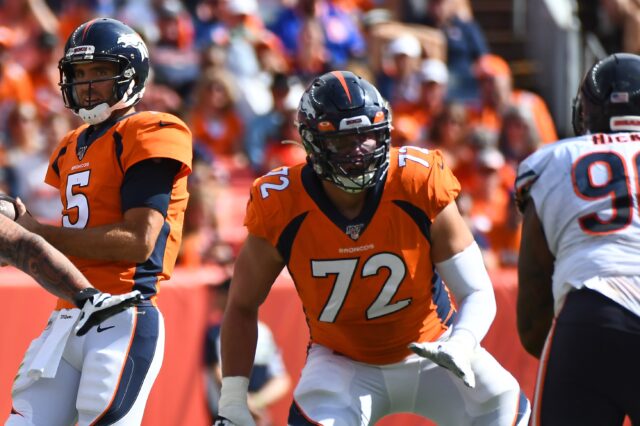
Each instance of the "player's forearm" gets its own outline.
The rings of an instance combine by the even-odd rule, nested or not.
[[[234,306],[228,305],[225,311],[221,329],[221,347],[222,373],[224,377],[239,376],[250,377],[251,370],[253,366],[257,341],[257,309],[254,311],[247,311],[235,308]]]
[[[141,230],[128,227],[123,223],[82,229],[66,228],[47,225],[41,225],[34,231],[43,237],[60,251],[67,255],[90,259],[95,259],[115,261],[124,261],[140,263],[145,261],[150,255],[158,235],[152,236]]]
[[[541,279],[525,273],[521,265],[521,270],[519,274],[519,287],[517,303],[517,327],[519,336],[522,344],[526,351],[537,358],[540,357],[547,336],[552,324],[554,314],[553,307],[553,299],[551,294],[544,295],[532,289],[544,288],[549,285],[545,282],[540,283]],[[536,274],[540,273],[539,269]]]
[[[541,223],[532,200],[525,206],[522,229],[522,241],[520,247],[518,262],[517,325],[520,339],[527,352],[536,357],[540,357],[544,344],[554,316],[554,301],[552,287],[555,258],[551,252]]]
[[[37,282],[54,295],[73,301],[73,297],[78,291],[92,286],[87,280],[64,255],[50,245],[41,237],[27,231],[16,224],[2,222],[4,230],[0,236],[0,258],[15,266],[35,278]]]

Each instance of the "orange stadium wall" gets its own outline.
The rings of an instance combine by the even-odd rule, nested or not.
[[[178,268],[171,281],[163,284],[158,302],[166,322],[166,347],[163,365],[147,406],[143,424],[157,426],[203,426],[211,424],[207,415],[204,392],[204,376],[202,364],[202,342],[207,320],[207,283],[220,281],[221,272],[215,268],[188,270]],[[25,274],[12,268],[0,269],[0,297],[6,310],[0,329],[0,421],[4,421],[11,408],[11,385],[21,359],[30,341],[40,333],[54,304],[54,297],[47,293]],[[525,352],[517,337],[515,316],[516,296],[516,273],[510,269],[492,273],[498,308],[497,317],[483,344],[518,380],[528,397],[532,397],[538,361]],[[283,352],[285,363],[295,384],[304,363],[308,334],[299,301],[289,277],[283,275],[278,279],[260,312],[261,319],[271,326]],[[426,426],[432,423],[407,415],[393,415],[380,422],[380,426]],[[272,409],[276,426],[285,425],[291,397],[287,397]]]

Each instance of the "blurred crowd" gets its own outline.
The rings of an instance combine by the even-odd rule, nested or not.
[[[34,216],[53,222],[61,215],[58,191],[42,183],[51,151],[65,133],[81,123],[63,104],[58,86],[59,72],[57,67],[66,39],[74,27],[94,17],[107,16],[122,20],[140,33],[149,47],[153,72],[139,109],[160,110],[176,114],[188,123],[194,135],[194,172],[191,178],[191,198],[185,223],[183,249],[179,262],[194,267],[208,262],[223,263],[233,260],[233,247],[221,240],[215,202],[220,189],[261,174],[277,166],[295,164],[305,159],[294,122],[301,93],[314,76],[332,69],[348,69],[374,82],[393,107],[392,144],[398,146],[409,144],[443,151],[464,189],[458,202],[485,254],[488,269],[515,265],[519,243],[519,216],[514,207],[512,190],[516,164],[540,145],[557,139],[555,128],[544,101],[536,94],[514,88],[511,70],[505,59],[492,53],[468,0],[223,0],[4,0],[0,15],[0,190],[23,199]]]

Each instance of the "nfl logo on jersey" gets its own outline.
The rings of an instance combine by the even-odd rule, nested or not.
[[[362,230],[364,226],[363,224],[355,224],[353,225],[349,225],[347,226],[345,231],[348,236],[353,240],[357,240],[359,237]]]

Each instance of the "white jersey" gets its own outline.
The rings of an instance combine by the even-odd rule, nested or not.
[[[566,294],[573,288],[587,287],[600,292],[640,316],[640,212],[638,204],[638,194],[640,190],[640,133],[615,133],[586,135],[560,141],[554,144],[545,146],[531,155],[520,164],[516,181],[516,191],[520,199],[532,198],[543,227],[549,247],[555,258],[555,267],[553,277],[553,288],[556,315],[562,305]]]

